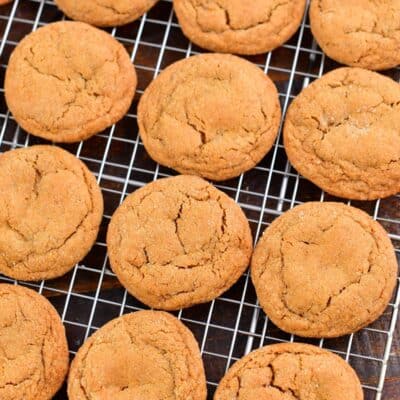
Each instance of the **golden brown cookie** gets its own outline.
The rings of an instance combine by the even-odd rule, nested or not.
[[[67,272],[88,253],[96,239],[102,217],[103,205],[102,195],[94,177],[85,165],[71,154],[57,147],[51,146],[35,146],[27,148],[9,151],[0,155],[0,273],[16,279],[31,281],[59,277]]]
[[[334,60],[347,65],[375,70],[379,70],[391,68],[400,64],[400,2],[396,0],[382,0],[378,1],[364,0],[311,0],[310,11],[310,22],[312,32],[323,51]]]
[[[50,24],[30,34],[23,39],[12,53],[6,72],[5,85],[5,95],[8,107],[21,127],[34,135],[56,142],[74,142],[86,139],[110,126],[122,118],[130,107],[136,89],[136,72],[127,52],[112,36],[105,32],[80,22],[64,22]]]
[[[213,180],[223,180],[235,177],[255,166],[271,148],[278,133],[281,113],[277,90],[272,81],[254,64],[232,55],[204,54],[182,60],[170,66],[147,88],[140,101],[138,109],[138,121],[140,134],[147,151],[154,160],[181,173],[198,175]]]
[[[51,400],[61,386],[68,371],[69,359],[67,342],[63,325],[57,312],[46,298],[31,290],[23,287],[5,284],[0,284],[0,398],[4,400]]]
[[[340,68],[325,75],[311,84],[299,94],[289,107],[284,128],[284,143],[289,160],[299,173],[330,194],[350,199],[369,200],[390,196],[400,191],[400,85],[389,78],[370,71],[356,68]]]
[[[397,263],[393,247],[387,234],[381,225],[361,210],[339,203],[326,203],[310,202],[294,208],[276,219],[265,231],[254,251],[251,268],[251,274],[261,306],[275,325],[287,332],[306,337],[336,337],[357,331],[374,321],[383,313],[389,302],[395,286],[397,274]]]
[[[206,384],[204,370],[198,345],[192,333],[178,319],[167,313],[158,311],[139,311],[115,319],[108,323],[91,336],[81,347],[72,363],[68,381],[68,396],[70,400],[107,399],[129,399],[158,400],[163,399],[186,400],[206,400]]]
[[[56,5],[69,17],[72,19],[88,23],[92,25],[103,27],[118,26],[129,23],[139,18],[152,7],[153,7],[158,0],[71,0],[55,0]]]
[[[254,0],[250,1],[236,0],[173,0],[174,8],[181,27],[185,35],[194,43],[206,49],[217,52],[243,54],[247,55],[264,53],[272,50],[284,44],[296,32],[300,25],[305,10],[306,0],[293,0],[289,1],[275,0]]]
[[[131,294],[150,307],[168,310],[179,309],[212,300],[230,288],[239,278],[248,266],[252,250],[252,240],[248,221],[239,206],[229,197],[201,178],[181,175],[177,177],[162,179],[149,184],[129,195],[112,217],[107,236],[107,243],[111,266],[118,278]]]
[[[221,381],[215,394],[214,400],[266,400],[319,399],[332,400],[336,399],[357,400],[363,400],[364,396],[360,382],[354,370],[340,357],[328,351],[315,346],[297,343],[286,343],[267,346],[254,351],[235,363]]]
[[[13,0],[0,0],[0,5],[4,5],[9,3]]]

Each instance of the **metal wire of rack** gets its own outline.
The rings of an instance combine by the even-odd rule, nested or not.
[[[175,61],[203,51],[189,43],[182,33],[173,13],[171,0],[161,0],[150,12],[139,20],[126,26],[110,29],[110,33],[126,46],[137,69],[139,81],[137,93],[130,111],[122,121],[85,142],[62,146],[84,161],[96,176],[104,195],[105,213],[98,240],[89,255],[63,278],[35,283],[22,283],[47,296],[60,313],[66,328],[72,356],[87,337],[107,321],[124,313],[146,308],[122,288],[109,268],[105,240],[106,227],[113,212],[127,194],[151,181],[175,173],[156,164],[148,157],[138,136],[136,109],[138,99],[147,85],[165,67]],[[304,340],[282,332],[269,321],[260,308],[247,272],[232,289],[213,302],[177,312],[177,316],[192,330],[199,342],[205,365],[210,399],[220,379],[232,363],[253,349],[272,343]],[[216,185],[239,203],[249,219],[256,242],[267,225],[275,218],[295,205],[308,201],[333,200],[296,173],[287,161],[279,134],[275,147],[257,167],[238,178]],[[362,382],[366,400],[383,398],[383,390],[400,301],[400,291],[399,287],[385,313],[377,322],[355,334],[333,340],[306,340],[312,343],[335,352],[344,358],[355,368]],[[284,113],[292,99],[310,82],[337,65],[325,57],[312,38],[306,13],[298,32],[288,43],[271,53],[249,58],[270,75],[277,85]],[[10,53],[26,34],[48,23],[63,19],[63,15],[50,0],[15,0],[11,5],[0,7],[0,69],[2,82]],[[374,202],[358,202],[353,204],[369,213],[387,229],[395,246],[398,260],[400,256],[400,195]],[[0,87],[0,152],[43,142],[20,129],[5,106],[3,85]],[[393,79],[400,80],[399,70],[389,72]],[[66,399],[65,387],[55,398]],[[1,282],[14,282],[0,275]]]

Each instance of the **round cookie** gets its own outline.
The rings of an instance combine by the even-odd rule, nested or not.
[[[130,107],[136,89],[136,73],[128,54],[122,45],[107,33],[83,23],[66,21],[53,23],[41,28],[25,37],[13,51],[6,71],[5,84],[5,95],[7,104],[14,117],[21,127],[31,134],[56,142],[74,142],[86,139],[110,126],[121,119]]]
[[[400,29],[399,25],[400,13],[400,0],[383,0],[379,1],[361,0],[311,0],[310,11],[310,24],[313,35],[322,49],[330,58],[347,65],[375,70],[379,70],[391,68],[400,64]]]
[[[355,68],[341,68],[328,73],[312,83],[297,96],[288,109],[284,129],[284,143],[289,160],[299,173],[330,194],[341,197],[360,200],[371,200],[389,196],[400,192],[400,85],[389,78],[371,71]]]
[[[373,322],[383,313],[389,302],[395,286],[397,274],[397,263],[393,247],[387,234],[380,224],[375,221],[361,210],[339,203],[326,203],[310,202],[294,208],[278,218],[266,229],[253,254],[251,269],[251,274],[261,306],[272,322],[284,331],[305,337],[336,337],[354,332]]]
[[[171,178],[161,179],[147,185],[128,196],[112,217],[107,236],[107,244],[111,267],[125,288],[142,302],[153,308],[169,310],[174,310],[210,301],[229,289],[241,276],[249,264],[252,251],[252,239],[248,221],[240,208],[233,200],[204,180],[194,176],[179,176]]]
[[[173,0],[174,9],[183,32],[191,41],[200,46],[211,51],[227,53],[232,53],[248,55],[264,53],[272,50],[280,46],[290,39],[300,26],[306,5],[306,0],[293,0],[289,1],[271,0],[254,0],[250,1],[236,0]]]
[[[0,0],[0,5],[4,5],[9,3],[13,0]]]
[[[315,399],[332,399],[363,400],[363,391],[359,380],[354,370],[340,357],[328,351],[315,346],[297,343],[287,343],[267,346],[254,351],[238,361],[231,367],[220,383],[213,400],[248,400],[252,399],[265,400]]]
[[[97,331],[83,344],[72,363],[68,380],[68,400],[85,400],[90,398],[103,399],[137,399],[156,400],[161,399],[190,400],[206,400],[206,383],[203,365],[198,345],[192,333],[178,319],[167,313],[158,311],[139,311],[115,319],[108,323]]]
[[[198,175],[213,180],[226,180],[237,176],[255,166],[271,148],[278,133],[281,113],[277,90],[272,81],[254,64],[232,55],[212,54],[205,54],[191,57],[175,63],[162,72],[156,80],[151,83],[142,96],[138,108],[138,121],[141,138],[148,153],[156,161],[181,173]]]
[[[84,164],[70,153],[53,146],[35,146],[27,148],[9,151],[0,155],[0,272],[10,277],[28,281],[55,278],[66,273],[87,254],[96,239],[103,213],[103,201],[100,189],[96,182],[95,178]]]
[[[56,5],[69,17],[72,19],[88,23],[92,25],[103,27],[120,26],[132,22],[140,17],[156,4],[157,0],[84,0],[55,0]]]
[[[5,284],[0,284],[0,346],[1,350],[0,363],[0,399],[5,400],[51,400],[61,386],[68,371],[69,359],[67,342],[63,325],[57,312],[46,298],[31,290],[23,287]]]

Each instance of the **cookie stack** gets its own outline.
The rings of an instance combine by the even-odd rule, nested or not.
[[[266,230],[253,251],[252,232],[244,212],[232,199],[205,180],[222,181],[237,177],[256,166],[272,148],[281,126],[288,159],[299,173],[328,193],[345,199],[374,200],[400,192],[400,85],[373,71],[400,65],[400,37],[395,24],[400,14],[400,6],[395,2],[312,0],[310,8],[311,30],[327,55],[347,66],[326,74],[305,88],[288,108],[284,124],[277,89],[270,78],[251,62],[232,54],[247,55],[264,53],[283,45],[298,29],[305,13],[306,0],[284,2],[276,0],[173,0],[174,9],[183,32],[196,45],[218,53],[193,56],[167,67],[146,89],[139,102],[137,116],[141,140],[152,159],[183,174],[153,182],[129,195],[115,212],[108,227],[107,245],[111,268],[127,291],[147,306],[161,311],[139,311],[111,320],[84,343],[72,362],[68,382],[68,395],[71,400],[95,399],[206,400],[206,380],[199,347],[192,333],[169,312],[214,300],[233,286],[251,263],[251,276],[260,304],[270,320],[283,331],[306,338],[331,338],[353,333],[376,320],[384,311],[392,297],[397,275],[397,263],[392,243],[383,228],[363,211],[341,203],[305,203],[281,215]],[[5,98],[18,125],[33,135],[55,142],[74,142],[87,139],[119,121],[129,110],[138,84],[134,67],[123,45],[98,27],[118,26],[136,20],[155,4],[156,0],[81,1],[55,0],[61,10],[74,21],[52,23],[25,37],[11,55],[5,78]],[[1,154],[0,158],[0,272],[9,277],[27,281],[51,279],[69,272],[89,251],[97,237],[103,212],[103,199],[96,179],[82,162],[61,148],[42,144]],[[68,348],[61,320],[47,300],[24,287],[0,284],[0,346],[4,354],[0,359],[0,399],[50,399],[59,389],[68,371]],[[214,400],[280,399],[363,399],[360,381],[351,367],[338,356],[309,344],[293,343],[268,346],[250,353],[231,367],[217,389]]]

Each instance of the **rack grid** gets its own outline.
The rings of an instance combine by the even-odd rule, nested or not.
[[[86,338],[110,319],[145,307],[123,289],[110,269],[106,251],[105,232],[111,215],[127,194],[155,179],[172,175],[174,172],[158,165],[149,158],[139,138],[136,117],[137,102],[146,87],[159,72],[174,61],[202,52],[183,36],[173,12],[171,0],[160,0],[152,10],[132,24],[107,30],[126,47],[137,70],[139,83],[134,102],[127,116],[114,126],[84,142],[62,146],[84,161],[95,175],[102,189],[105,202],[105,212],[98,240],[88,256],[63,278],[35,283],[19,282],[47,296],[59,312],[65,325],[72,357]],[[205,365],[210,400],[219,381],[229,366],[248,352],[266,344],[296,341],[308,342],[333,351],[348,361],[358,373],[362,382],[366,400],[380,400],[385,398],[384,386],[393,337],[397,321],[400,298],[399,281],[390,305],[380,319],[358,333],[337,339],[323,340],[305,340],[282,332],[271,323],[260,308],[248,273],[245,273],[235,286],[213,302],[177,312],[177,316],[192,330],[199,342]],[[245,212],[250,222],[256,242],[263,231],[276,217],[296,205],[308,201],[340,200],[324,193],[296,173],[288,163],[279,134],[273,149],[257,167],[235,179],[215,185],[236,200]],[[312,38],[306,13],[297,34],[286,44],[273,52],[248,58],[266,72],[274,81],[278,88],[284,114],[293,97],[312,81],[338,65],[325,57]],[[51,0],[15,0],[10,5],[0,7],[0,81],[3,83],[5,70],[10,53],[25,35],[41,26],[65,18]],[[400,195],[373,202],[351,202],[366,211],[387,229],[396,249],[396,255],[400,260]],[[3,84],[0,91],[0,152],[45,142],[29,135],[18,127],[5,105]],[[396,69],[386,73],[399,82],[400,70]],[[65,386],[55,398],[66,399]],[[0,276],[1,282],[15,282],[5,277]]]

